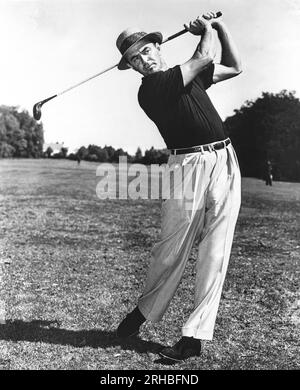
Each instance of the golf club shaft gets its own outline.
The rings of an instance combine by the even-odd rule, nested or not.
[[[113,65],[90,77],[72,86],[57,94],[56,96],[59,96],[81,85],[105,73],[111,70],[116,67],[117,67],[118,64],[114,64],[116,65]]]
[[[63,95],[64,93],[68,92],[73,89],[105,73],[109,71],[118,66],[118,63],[111,66],[84,80],[58,93],[52,97],[52,98]],[[175,38],[187,32],[188,30],[185,29],[165,39],[162,43],[162,44]]]

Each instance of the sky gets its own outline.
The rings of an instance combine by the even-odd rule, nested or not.
[[[0,43],[1,51],[0,74],[0,104],[18,106],[31,112],[34,103],[53,95],[117,63],[121,57],[115,45],[118,35],[127,27],[137,26],[148,32],[161,31],[165,38],[183,29],[183,24],[208,11],[222,11],[224,21],[229,28],[240,51],[244,72],[237,77],[212,86],[208,91],[210,97],[223,120],[229,116],[247,100],[255,100],[264,91],[276,93],[284,89],[296,91],[296,96],[300,98],[300,0],[144,0],[46,0],[30,1],[0,0]],[[143,151],[151,147],[164,148],[165,144],[156,127],[138,105],[137,94],[142,76],[132,70],[120,71],[115,68],[103,75],[45,104],[42,111],[42,120],[46,142],[61,142],[72,151],[83,145],[95,144],[101,146],[110,145],[116,148],[122,148],[133,155],[139,146]],[[198,42],[198,38],[188,33],[163,45],[162,52],[169,66],[183,63],[191,57]]]

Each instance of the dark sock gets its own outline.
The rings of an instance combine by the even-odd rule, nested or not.
[[[140,311],[138,307],[137,307],[129,314],[134,317],[137,323],[143,324],[146,320],[146,319]]]
[[[188,343],[194,344],[198,345],[197,344],[201,343],[201,341],[202,340],[191,337],[187,336],[182,336],[182,339]]]
[[[118,327],[117,332],[118,336],[123,337],[128,337],[138,333],[140,327],[146,320],[146,319],[142,314],[138,308],[137,306],[133,311],[127,314],[127,315],[123,320]]]
[[[184,336],[182,336],[181,340],[179,342],[180,345],[184,345],[192,348],[201,349],[201,341],[200,339],[196,339],[192,337]]]

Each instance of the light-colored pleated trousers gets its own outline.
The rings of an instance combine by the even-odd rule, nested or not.
[[[144,291],[138,302],[139,309],[146,318],[154,322],[161,320],[180,282],[193,245],[197,242],[198,248],[198,253],[196,265],[196,275],[194,305],[194,309],[182,329],[182,335],[196,338],[209,340],[213,339],[213,333],[223,285],[229,260],[233,237],[240,206],[241,194],[241,178],[237,158],[233,147],[230,143],[226,148],[216,151],[174,155],[170,155],[166,169],[166,174],[173,170],[174,174],[171,184],[170,196],[162,204],[162,226],[160,240],[152,249],[152,258],[147,277]],[[175,180],[176,175],[180,170],[182,174],[181,180]],[[165,195],[168,181],[164,177]]]

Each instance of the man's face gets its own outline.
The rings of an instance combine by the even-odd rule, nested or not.
[[[130,50],[130,52],[126,55],[128,63],[134,70],[140,73],[145,76],[156,72],[162,70],[163,64],[160,51],[160,47],[156,42],[155,44],[150,42],[140,41],[142,42],[137,43],[134,48]]]

